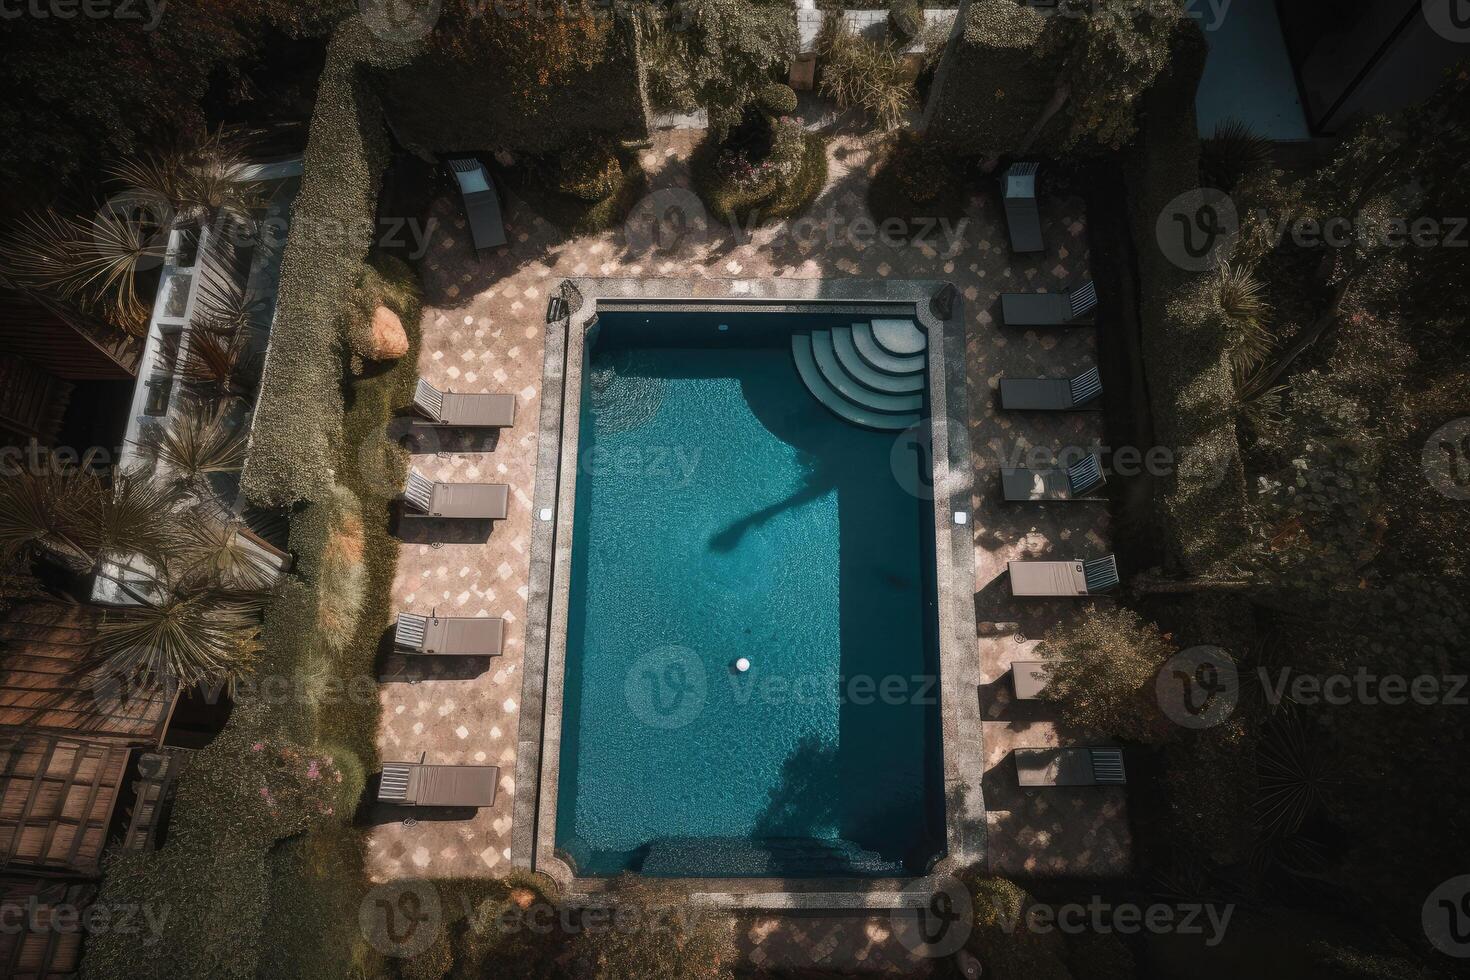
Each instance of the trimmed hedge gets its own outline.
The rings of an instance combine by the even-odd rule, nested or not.
[[[1139,136],[1124,158],[1129,217],[1138,258],[1140,311],[1143,357],[1157,438],[1175,451],[1179,467],[1166,492],[1159,524],[1164,529],[1167,560],[1173,571],[1191,575],[1207,574],[1240,545],[1245,501],[1244,476],[1235,424],[1235,393],[1230,358],[1230,338],[1217,317],[1199,321],[1180,315],[1194,306],[1185,302],[1200,276],[1181,269],[1161,252],[1155,225],[1171,199],[1198,187],[1200,150],[1193,104],[1207,51],[1199,26],[1186,18],[1176,32],[1172,64],[1142,99]]]
[[[635,19],[620,8],[597,8],[598,17],[608,10],[613,18],[607,55],[591,67],[574,71],[568,83],[545,89],[528,105],[507,96],[502,71],[488,50],[482,60],[466,61],[432,49],[400,68],[373,72],[373,80],[396,139],[410,151],[430,155],[471,150],[537,154],[552,152],[599,135],[615,141],[642,141],[650,135],[648,109],[640,76],[641,30]],[[495,10],[487,9],[485,16],[496,16]]]
[[[1018,148],[1052,96],[1057,72],[1034,52],[1045,25],[1045,18],[1033,9],[1009,0],[982,0],[962,6],[963,28],[952,37],[937,69],[925,109],[922,130],[929,139],[948,145],[962,155],[1002,157]],[[1052,119],[1032,150],[1044,154],[1050,137],[1067,132],[1068,113],[1065,109]]]
[[[374,236],[377,196],[389,153],[380,105],[360,74],[359,56],[365,49],[364,28],[357,19],[344,23],[329,44],[304,158],[301,192],[296,200],[281,272],[279,293],[270,346],[253,423],[250,454],[242,477],[242,488],[249,501],[266,508],[325,500],[334,482],[331,465],[341,438],[340,357],[341,319]]]
[[[260,975],[330,978],[386,972],[357,927],[357,909],[366,885],[361,834],[349,821],[368,772],[378,769],[376,735],[379,718],[375,663],[387,622],[399,543],[389,535],[391,501],[403,480],[407,455],[388,439],[393,413],[411,400],[419,345],[418,289],[407,265],[375,259],[370,277],[403,317],[410,349],[400,361],[365,366],[363,376],[344,384],[347,350],[341,341],[342,319],[364,274],[366,246],[336,247],[294,232],[315,227],[309,221],[292,227],[271,370],[266,386],[276,413],[296,405],[296,421],[270,416],[257,434],[271,447],[295,437],[309,440],[324,455],[304,459],[297,452],[259,460],[256,489],[271,491],[267,499],[304,500],[292,511],[290,541],[297,565],[266,609],[257,675],[266,682],[237,690],[234,711],[224,730],[209,746],[192,755],[178,786],[168,838],[159,852],[123,855],[110,863],[102,887],[102,903],[135,902],[172,910],[161,935],[146,945],[129,935],[101,933],[87,942],[83,975],[102,978],[197,976],[251,980]],[[362,88],[346,52],[363,39],[355,20],[336,35],[322,83],[326,104],[313,119],[306,176],[296,215],[333,215],[339,207],[372,221],[371,186],[380,170],[364,160],[363,125],[343,125],[343,100],[360,107]],[[342,778],[329,806],[273,807],[261,804],[259,775],[290,792],[301,771],[273,775],[260,764],[298,767],[326,754]],[[351,616],[336,616],[333,637],[324,625],[351,561],[339,553],[343,529],[349,524],[363,599]],[[294,755],[261,756],[255,744],[295,748]],[[293,363],[310,350],[316,359],[312,365]]]

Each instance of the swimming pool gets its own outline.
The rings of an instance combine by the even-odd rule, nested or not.
[[[582,380],[555,831],[556,848],[582,876],[632,872],[669,877],[894,876],[923,872],[945,849],[932,503],[916,487],[931,464],[895,431],[924,413],[924,392],[875,400],[889,432],[857,425],[823,406],[809,373],[813,346],[830,361],[834,335],[850,342],[853,317],[780,313],[605,312],[589,333]],[[888,342],[895,356],[915,358],[902,333],[864,330]]]

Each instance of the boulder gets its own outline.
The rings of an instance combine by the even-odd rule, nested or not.
[[[392,360],[402,357],[409,349],[409,342],[399,316],[385,306],[379,305],[374,312],[371,324],[369,349],[364,355],[373,360]]]

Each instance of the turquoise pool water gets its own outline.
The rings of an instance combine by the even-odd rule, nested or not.
[[[823,322],[765,314],[720,319],[699,315],[602,314],[585,373],[580,434],[556,839],[581,874],[606,875],[628,870],[663,876],[892,875],[922,871],[944,848],[932,545],[932,505],[910,493],[914,478],[894,471],[921,461],[894,454],[895,438],[840,422],[808,393],[793,368],[790,334]],[[742,656],[751,662],[743,675],[731,667]]]

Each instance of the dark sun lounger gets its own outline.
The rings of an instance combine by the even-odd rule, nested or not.
[[[508,513],[508,486],[503,484],[449,484],[436,482],[411,469],[403,496],[409,505],[424,516],[450,518],[493,520],[505,519]]]
[[[1103,392],[1098,368],[1092,368],[1073,378],[1003,378],[1000,382],[1000,401],[1002,409],[1016,411],[1065,411],[1081,408],[1096,399]]]
[[[1099,458],[1094,454],[1069,467],[1040,469],[1018,468],[1002,468],[1001,477],[1004,500],[1026,502],[1067,501],[1084,499],[1086,495],[1102,487],[1105,481]]]
[[[502,428],[514,424],[515,398],[513,394],[487,393],[474,393],[466,394],[439,390],[421,378],[417,384],[414,400],[414,408],[432,424],[451,427],[474,428]]]
[[[502,617],[443,617],[400,613],[397,618],[394,640],[396,649],[408,653],[436,656],[497,656],[503,653],[504,621]]]
[[[499,767],[484,765],[431,765],[418,763],[384,763],[378,793],[378,802],[410,806],[447,807],[478,807],[494,805]]]
[[[1036,175],[1040,164],[1029,162],[1013,164],[1007,171],[1002,181],[1005,212],[1012,251],[1019,253],[1037,253],[1045,251],[1036,192]]]
[[[489,173],[480,161],[471,157],[449,158],[448,165],[460,189],[466,216],[474,246],[477,251],[507,244],[499,199]]]
[[[1087,561],[1010,561],[1008,565],[1012,594],[1017,597],[1050,598],[1083,598],[1101,593],[1117,586],[1120,582],[1114,555]]]
[[[1025,787],[1048,787],[1122,785],[1126,783],[1121,749],[1104,747],[1047,748],[1017,748],[1013,752],[1019,785]]]
[[[1083,326],[1093,324],[1092,314],[1097,305],[1095,286],[1091,281],[1070,293],[1002,293],[1002,323],[1007,326],[1042,327]]]

